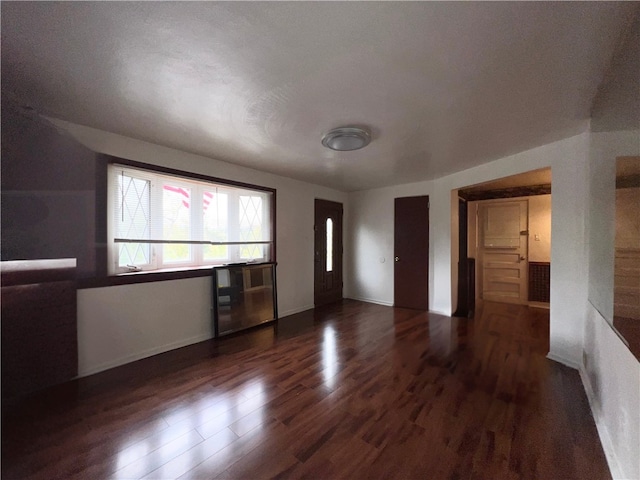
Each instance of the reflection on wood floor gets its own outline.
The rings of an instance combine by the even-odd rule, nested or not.
[[[475,320],[449,318],[433,314],[347,300],[318,310],[305,312],[241,335],[191,346],[118,368],[50,390],[16,406],[3,405],[2,442],[2,478],[154,479],[177,478],[298,478],[561,479],[610,478],[594,424],[577,372],[547,360],[549,320],[547,311],[487,302],[479,307]]]

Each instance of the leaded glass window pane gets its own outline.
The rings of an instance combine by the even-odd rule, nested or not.
[[[258,196],[240,195],[239,214],[240,212],[240,241],[259,241],[263,240],[263,214],[262,197]],[[264,256],[263,249],[263,245],[248,245],[240,245],[240,259],[250,259],[261,258]]]
[[[150,181],[120,173],[117,177],[117,194],[115,199],[116,217],[116,237],[128,239],[150,239]],[[118,263],[119,267],[133,266],[150,263],[151,257],[150,245],[143,243],[120,243],[118,247]]]

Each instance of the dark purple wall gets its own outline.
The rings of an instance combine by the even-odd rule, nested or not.
[[[18,268],[3,268],[1,275],[1,355],[2,399],[17,398],[27,393],[39,390],[52,385],[70,380],[78,374],[76,270],[72,262],[62,265],[57,262],[53,265],[40,262],[30,262]]]
[[[34,113],[21,108],[2,95],[1,134],[1,243],[1,260],[77,258],[77,273],[80,278],[94,277],[96,273],[96,154],[68,136],[62,134],[51,124]]]

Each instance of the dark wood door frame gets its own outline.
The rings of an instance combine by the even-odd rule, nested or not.
[[[314,305],[318,306],[341,300],[343,295],[343,237],[343,204],[327,200],[315,199],[314,233]],[[327,221],[331,220],[333,241],[332,246],[333,254],[327,258]]]
[[[459,216],[458,221],[459,245],[458,266],[458,293],[457,308],[452,316],[467,317],[473,317],[475,306],[475,259],[468,258],[468,205],[466,200],[462,198],[458,198],[458,212]]]
[[[424,196],[396,198],[394,204],[394,306],[424,310],[428,310],[429,245],[429,196]]]

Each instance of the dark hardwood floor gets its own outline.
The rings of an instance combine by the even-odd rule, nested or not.
[[[548,311],[488,302],[478,307],[475,319],[454,319],[434,314],[346,300],[339,303],[283,319],[278,324],[217,341],[212,340],[147,359],[51,389],[17,403],[3,403],[2,444],[2,478],[80,479],[259,478],[528,479],[611,479],[578,373],[545,358],[549,344]]]

